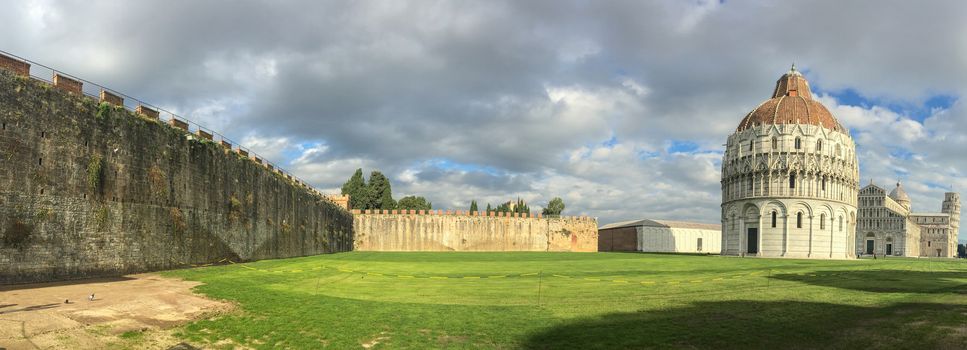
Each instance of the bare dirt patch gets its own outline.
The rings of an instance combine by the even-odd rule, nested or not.
[[[208,299],[191,291],[200,282],[186,281],[150,274],[139,274],[117,278],[7,286],[0,286],[0,348],[15,349],[91,349],[130,344],[134,341],[136,348],[169,348],[181,342],[163,330],[195,320],[226,312],[234,308],[230,303]],[[95,300],[88,300],[93,292]]]

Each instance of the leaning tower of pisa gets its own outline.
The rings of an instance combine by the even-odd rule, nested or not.
[[[945,213],[950,214],[949,226],[950,226],[948,242],[950,246],[948,248],[950,252],[956,252],[959,233],[960,203],[959,194],[955,192],[945,192],[945,198],[942,204],[942,212]],[[956,257],[956,253],[952,254]]]

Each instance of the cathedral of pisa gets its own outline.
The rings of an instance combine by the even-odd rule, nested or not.
[[[885,190],[871,183],[859,192],[858,233],[856,239],[857,253],[869,255],[917,257],[956,257],[956,249],[959,230],[960,203],[959,194],[952,192],[947,192],[941,205],[941,213],[912,213],[911,201],[900,183],[887,195]]]
[[[854,142],[849,133],[821,103],[813,99],[808,82],[794,67],[778,80],[771,98],[763,102],[745,116],[734,133],[728,137],[722,166],[722,255],[842,259],[856,257],[855,235],[859,181],[859,174]]]

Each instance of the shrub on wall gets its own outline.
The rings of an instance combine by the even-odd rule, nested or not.
[[[95,155],[90,159],[87,170],[88,179],[88,185],[92,192],[96,192],[103,179],[103,160],[99,155]]]

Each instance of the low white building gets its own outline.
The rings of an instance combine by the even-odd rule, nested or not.
[[[605,225],[599,228],[599,251],[630,251],[653,252],[703,253],[719,254],[721,250],[721,225],[713,224],[660,220],[641,219],[632,221],[621,222]]]

